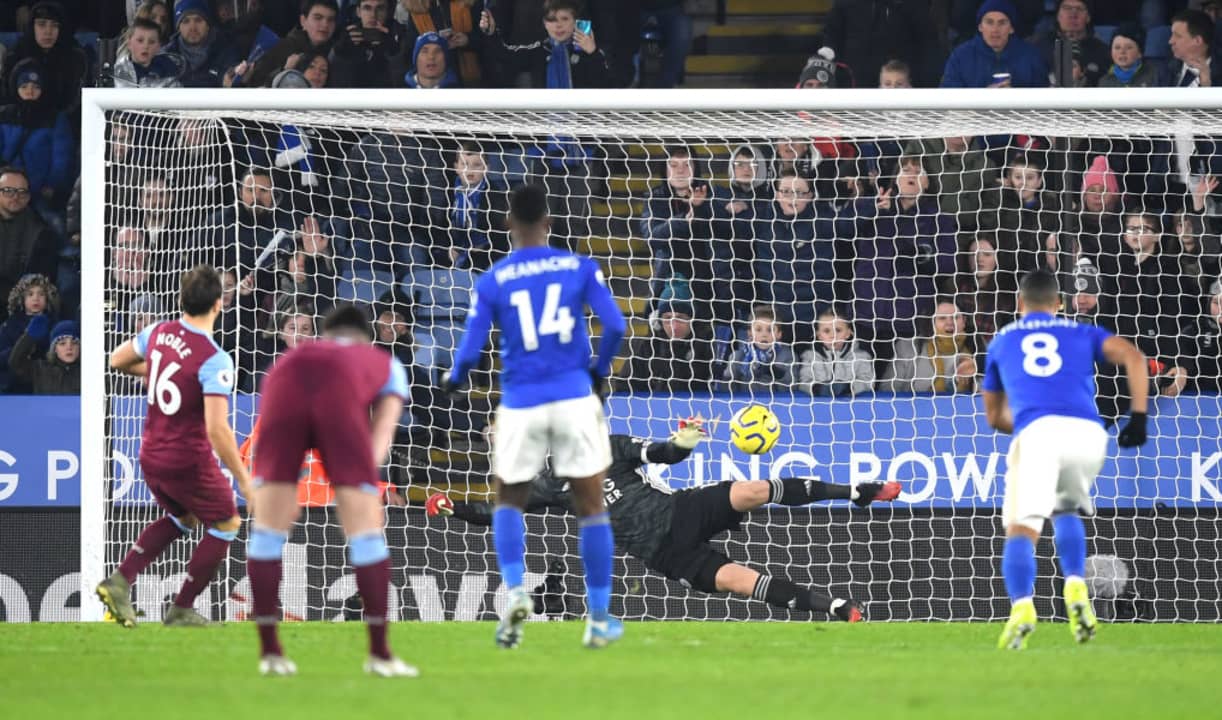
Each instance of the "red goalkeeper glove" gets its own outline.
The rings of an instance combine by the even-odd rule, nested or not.
[[[427,500],[425,506],[427,516],[434,517],[439,515],[446,516],[452,516],[454,513],[454,503],[442,492],[432,494]]]

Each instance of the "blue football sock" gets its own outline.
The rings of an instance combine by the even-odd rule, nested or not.
[[[1075,513],[1055,514],[1053,521],[1055,545],[1060,562],[1062,572],[1065,577],[1084,577],[1084,573],[1087,549],[1085,525],[1081,517]]]
[[[511,589],[519,588],[523,585],[525,542],[525,529],[522,510],[511,506],[497,506],[492,515],[493,539],[500,572],[505,583]]]
[[[604,512],[597,515],[581,518],[580,523],[579,550],[583,560],[587,593],[587,605],[590,616],[595,620],[602,620],[608,617],[614,544],[608,513]]]
[[[1032,597],[1034,593],[1036,569],[1035,546],[1029,537],[1019,535],[1007,538],[1004,548],[1001,566],[1007,592],[1012,602]]]

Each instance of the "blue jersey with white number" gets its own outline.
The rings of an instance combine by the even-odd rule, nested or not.
[[[1075,417],[1101,422],[1096,405],[1095,363],[1104,361],[1103,344],[1112,333],[1102,328],[1043,313],[1030,313],[999,331],[988,347],[983,386],[985,391],[1006,393],[1014,421],[1014,430],[1016,434],[1036,419],[1049,415]]]
[[[602,324],[603,332],[595,368],[605,378],[627,326],[597,264],[592,259],[548,247],[519,248],[485,272],[476,282],[464,334],[449,378],[457,385],[462,384],[471,368],[475,366],[493,323],[500,331],[502,404],[509,408],[527,408],[551,402],[588,396],[591,391],[590,369],[591,347],[586,329],[585,306],[591,306]]]

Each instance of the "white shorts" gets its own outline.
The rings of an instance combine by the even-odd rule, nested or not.
[[[586,478],[605,471],[611,465],[611,452],[608,428],[601,403],[595,394],[587,397],[553,402],[529,408],[498,408],[493,446],[493,465],[495,474],[506,484],[516,484],[531,481],[543,468],[550,453],[553,476],[560,478]]]
[[[1108,434],[1099,423],[1079,418],[1060,416],[1045,416],[1029,424],[1012,440],[1007,459],[1006,485],[1003,506],[1003,520],[1005,528],[1018,523],[1041,533],[1045,520],[1055,513],[1081,510],[1088,514],[1093,514],[1092,485],[1106,457]]]

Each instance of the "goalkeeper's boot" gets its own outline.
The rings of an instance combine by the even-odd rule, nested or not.
[[[130,595],[130,585],[121,573],[115,572],[96,586],[95,592],[100,601],[104,604],[111,618],[123,627],[132,628],[136,626],[136,612],[131,602]]]
[[[497,627],[495,640],[498,647],[510,649],[518,647],[521,641],[524,623],[534,609],[533,599],[523,588],[516,588],[510,591],[508,603]]]
[[[292,676],[297,674],[297,668],[294,662],[287,658],[279,655],[264,655],[259,662],[259,671],[261,675],[268,676]]]
[[[1014,604],[1009,618],[998,641],[998,649],[1022,650],[1026,647],[1027,638],[1035,629],[1037,621],[1037,616],[1032,599],[1027,598]]]
[[[1090,602],[1088,587],[1083,579],[1075,579],[1066,582],[1064,586],[1064,597],[1071,633],[1076,643],[1086,643],[1095,636],[1097,627],[1097,619]]]
[[[616,618],[607,617],[599,622],[588,616],[582,642],[585,647],[594,649],[603,648],[618,640],[623,636],[624,628],[622,621]]]
[[[363,668],[365,673],[381,677],[409,677],[413,678],[419,676],[419,670],[415,667],[406,663],[397,657],[383,658],[370,656],[364,664]]]
[[[864,617],[861,606],[857,603],[851,600],[845,599],[836,599],[831,604],[830,611],[832,615],[840,620],[850,623],[855,623],[863,621]]]
[[[193,608],[181,608],[176,605],[171,604],[166,611],[163,620],[164,625],[172,627],[204,627],[213,624],[210,620],[199,613]]]

